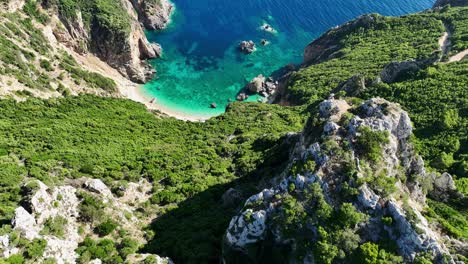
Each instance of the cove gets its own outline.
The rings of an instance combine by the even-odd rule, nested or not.
[[[150,61],[157,71],[157,77],[142,87],[142,91],[147,98],[156,98],[155,104],[166,112],[201,119],[222,114],[230,100],[234,101],[238,92],[246,83],[259,74],[268,75],[290,63],[301,64],[303,49],[307,44],[330,28],[343,23],[365,13],[377,13],[394,16],[417,12],[431,7],[435,0],[261,0],[173,0],[176,9],[169,27],[161,32],[147,32],[148,39],[161,44],[164,50],[162,58]],[[257,45],[257,51],[249,55],[242,54],[236,49],[241,40],[253,40]],[[260,28],[263,23],[269,23],[278,33],[264,32]],[[263,38],[271,43],[266,46],[259,45]],[[217,109],[210,109],[210,103],[217,103]],[[249,101],[257,101],[258,97],[250,97]]]

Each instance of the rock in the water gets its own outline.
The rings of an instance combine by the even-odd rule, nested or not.
[[[239,50],[246,54],[248,54],[252,53],[256,51],[256,46],[254,42],[252,41],[241,41],[239,45]]]
[[[217,104],[215,103],[211,103],[210,108],[214,108],[213,109],[217,108]]]
[[[264,84],[266,79],[265,78],[263,75],[260,75],[256,77],[248,84],[247,83],[247,88],[250,92],[254,93],[258,93],[262,91],[263,89],[263,84]]]
[[[247,99],[248,99],[249,96],[245,93],[242,92],[235,98],[239,101],[243,101]]]

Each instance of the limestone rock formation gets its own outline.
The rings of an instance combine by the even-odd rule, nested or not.
[[[291,165],[285,172],[271,181],[273,186],[249,198],[240,213],[232,218],[225,235],[223,251],[226,263],[233,259],[247,259],[261,261],[268,259],[268,252],[283,249],[285,253],[282,263],[316,263],[313,247],[321,240],[318,230],[332,219],[322,221],[319,216],[327,213],[326,207],[332,208],[330,214],[338,217],[344,201],[348,201],[357,212],[365,217],[350,226],[350,232],[357,234],[361,243],[368,241],[375,242],[386,236],[396,242],[398,252],[408,262],[412,261],[416,255],[425,252],[433,256],[435,263],[441,263],[451,254],[446,246],[446,240],[430,225],[421,212],[425,202],[425,193],[420,181],[427,179],[431,179],[432,175],[425,172],[424,163],[416,154],[409,140],[412,133],[412,125],[408,114],[397,105],[376,97],[357,105],[351,105],[343,100],[337,100],[332,97],[320,104],[316,115],[311,118],[317,125],[305,128],[300,139],[290,157]],[[376,133],[388,139],[366,144],[380,145],[375,154],[379,156],[372,161],[363,150],[360,142],[366,133]],[[436,185],[443,194],[446,190],[454,191],[453,181],[445,175],[436,179]],[[392,218],[392,225],[383,224],[383,217]],[[355,190],[351,196],[343,194],[350,188]],[[405,195],[408,199],[399,199],[400,195]]]

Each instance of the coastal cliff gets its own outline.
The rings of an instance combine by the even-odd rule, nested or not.
[[[141,25],[140,19],[144,25],[148,25],[148,29],[154,29],[154,24],[147,23],[148,18],[156,17],[165,19],[165,23],[159,23],[158,29],[164,28],[169,20],[172,5],[165,1],[159,1],[160,8],[148,8],[143,11],[143,7],[152,6],[147,0],[138,2],[126,0],[121,0],[111,5],[105,2],[91,2],[86,4],[66,6],[62,3],[50,4],[46,1],[44,5],[52,16],[57,16],[64,26],[55,28],[54,33],[59,39],[72,47],[78,52],[82,53],[91,52],[99,57],[132,81],[140,83],[146,82],[152,78],[155,72],[146,60],[159,57],[161,53],[161,46],[149,43],[144,33],[144,29]],[[93,8],[94,12],[89,12],[88,7]],[[141,16],[139,21],[139,13],[146,16]]]

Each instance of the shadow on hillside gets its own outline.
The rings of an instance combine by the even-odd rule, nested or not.
[[[159,217],[152,223],[151,228],[155,233],[154,239],[148,243],[142,251],[170,257],[176,263],[220,263],[222,251],[222,239],[230,220],[241,208],[247,198],[256,193],[262,188],[261,182],[282,171],[285,167],[289,158],[289,152],[292,142],[282,137],[279,144],[271,145],[264,155],[264,161],[258,166],[256,170],[227,184],[213,186],[180,203],[178,207]],[[240,196],[232,199],[231,203],[223,204],[222,195],[232,187],[240,192]],[[265,142],[256,142],[258,146],[265,146]]]

